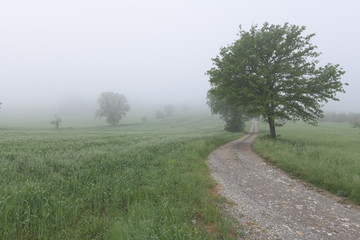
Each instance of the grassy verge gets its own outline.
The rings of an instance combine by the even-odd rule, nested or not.
[[[223,217],[217,208],[219,199],[214,198],[209,191],[214,185],[209,175],[209,171],[204,160],[212,149],[240,135],[222,132],[222,122],[212,119],[186,119],[156,121],[143,124],[83,129],[50,130],[12,129],[1,129],[0,139],[0,239],[162,239],[233,239],[234,233],[230,222]]]
[[[289,124],[279,129],[278,132],[281,136],[280,140],[274,141],[264,138],[258,138],[253,146],[256,152],[290,174],[305,180],[317,186],[330,191],[340,196],[347,197],[360,205],[360,131],[344,124],[322,123],[317,127],[310,126],[300,123],[296,124]]]

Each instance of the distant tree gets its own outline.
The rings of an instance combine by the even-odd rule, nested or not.
[[[210,93],[208,93],[208,99],[207,103],[209,106],[211,110],[212,114],[219,114],[221,119],[225,120],[225,125],[224,130],[232,132],[240,132],[244,130],[246,121],[250,118],[246,116],[246,112],[244,107],[236,106],[229,104],[227,104],[225,99],[220,99]]]
[[[145,116],[143,116],[141,120],[143,121],[141,122],[147,122],[148,120],[149,119]]]
[[[164,107],[164,111],[166,116],[168,117],[172,115],[175,109],[173,105],[168,105]]]
[[[54,120],[50,121],[50,124],[54,124],[56,129],[59,129],[60,125],[60,124],[62,121],[62,120],[59,116],[55,115],[54,118]]]
[[[126,114],[130,109],[130,108],[124,95],[112,92],[105,92],[100,95],[100,96],[97,101],[99,108],[96,112],[96,116],[100,118],[105,117],[106,117],[106,122],[110,124],[114,125],[118,124],[122,117],[126,115]]]
[[[321,54],[315,51],[316,47],[310,41],[315,34],[302,36],[306,28],[286,23],[282,26],[265,23],[260,29],[255,25],[248,31],[240,30],[239,39],[230,45],[221,49],[220,55],[212,59],[214,66],[207,73],[210,77],[209,81],[212,87],[209,92],[219,98],[235,106],[246,106],[248,115],[261,117],[269,124],[270,136],[276,138],[275,127],[283,124],[277,120],[301,120],[315,125],[322,114],[321,106],[330,99],[337,101],[336,92],[345,92],[340,79],[344,72],[338,65],[328,64],[323,67],[318,67],[318,58]]]
[[[156,113],[156,118],[159,119],[166,117],[165,116],[165,114],[160,110],[159,109]]]

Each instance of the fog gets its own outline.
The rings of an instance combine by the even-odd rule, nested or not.
[[[300,1],[276,0],[271,1],[199,0],[195,1],[135,0],[131,1],[107,0],[100,1],[90,0],[67,0],[57,1],[35,0],[1,0],[0,6],[0,100],[3,104],[0,113],[0,119],[5,115],[25,108],[28,115],[37,111],[55,114],[69,107],[69,111],[74,111],[94,108],[96,100],[102,91],[112,91],[124,94],[128,99],[130,105],[138,106],[170,104],[205,105],[207,91],[210,87],[205,73],[211,66],[211,59],[217,55],[221,47],[231,43],[236,39],[240,23],[245,31],[253,24],[261,25],[266,21],[273,24],[288,23],[307,26],[307,33],[317,33],[314,42],[323,54],[320,59],[322,65],[329,62],[340,64],[346,72],[343,81],[350,84],[346,89],[346,94],[339,94],[341,102],[331,102],[325,106],[325,110],[352,112],[360,112],[359,102],[360,76],[359,57],[360,28],[356,25],[360,22],[360,5],[356,0],[330,1],[319,0],[315,1],[306,0]]]

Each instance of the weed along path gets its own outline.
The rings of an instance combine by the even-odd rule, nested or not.
[[[329,197],[318,192],[300,181],[292,179],[274,166],[269,165],[252,151],[251,144],[256,137],[257,126],[254,121],[249,134],[239,139],[224,145],[215,150],[209,157],[209,164],[213,176],[219,185],[219,193],[228,199],[224,209],[240,223],[239,227],[245,234],[244,239],[280,239],[289,240],[304,239],[308,240],[312,239],[351,240],[360,239],[360,207],[338,203],[334,197]]]

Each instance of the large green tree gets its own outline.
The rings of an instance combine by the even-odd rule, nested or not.
[[[110,124],[114,125],[118,124],[122,117],[126,115],[126,113],[130,110],[130,106],[128,105],[127,100],[124,95],[112,92],[105,92],[100,95],[100,96],[97,101],[99,108],[96,112],[96,116],[100,118],[102,117],[106,117],[106,121]]]
[[[254,26],[248,31],[240,30],[239,38],[229,46],[221,48],[220,54],[213,59],[213,66],[207,73],[210,77],[209,81],[212,87],[209,93],[236,106],[246,106],[248,116],[261,117],[268,122],[272,139],[276,137],[275,127],[280,125],[286,120],[302,120],[311,124],[316,124],[318,119],[322,114],[321,106],[329,100],[338,100],[335,93],[344,91],[340,78],[345,73],[338,65],[330,64],[319,66],[318,58],[321,54],[316,51],[317,47],[310,42],[316,34],[304,35],[305,27],[287,24],[281,25],[272,25],[265,23],[262,27]]]

